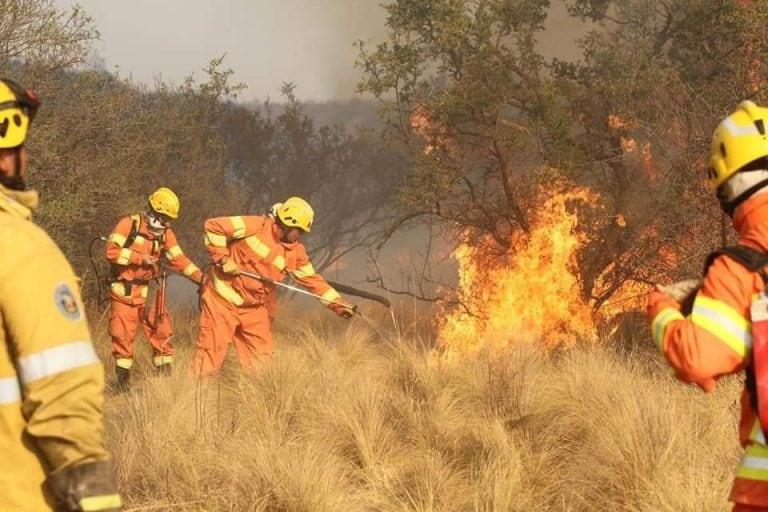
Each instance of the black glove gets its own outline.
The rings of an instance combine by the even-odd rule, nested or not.
[[[55,472],[48,476],[47,482],[57,502],[57,509],[66,512],[82,512],[86,511],[109,512],[121,512],[123,508],[112,466],[111,461],[96,461],[72,466]]]

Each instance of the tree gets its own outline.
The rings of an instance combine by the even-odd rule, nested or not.
[[[44,101],[28,141],[32,156],[31,185],[39,189],[44,199],[35,217],[61,245],[79,273],[85,275],[85,296],[95,296],[95,281],[89,277],[89,242],[107,234],[120,216],[146,209],[146,196],[157,186],[168,186],[178,193],[182,203],[181,216],[174,226],[184,248],[202,264],[207,260],[200,235],[204,218],[249,210],[261,214],[272,203],[292,195],[304,196],[317,208],[318,217],[309,242],[319,271],[368,239],[392,185],[392,175],[400,163],[393,154],[364,132],[350,133],[340,126],[314,126],[288,84],[284,89],[287,106],[276,118],[266,117],[233,101],[245,86],[233,81],[234,71],[224,66],[224,56],[212,59],[204,70],[205,78],[199,82],[191,75],[177,88],[158,81],[153,88],[141,86],[104,70],[80,68],[98,35],[89,16],[77,6],[68,11],[58,9],[51,0],[16,0],[3,3],[3,17],[0,21],[0,50],[16,79],[35,88]],[[94,260],[103,261],[101,245],[95,245]]]
[[[0,7],[0,57],[5,68],[15,62],[24,62],[28,65],[27,73],[33,71],[36,78],[41,79],[43,74],[70,68],[85,61],[91,48],[90,44],[101,36],[95,28],[92,19],[80,6],[75,5],[68,10],[59,9],[52,0],[3,0]],[[31,85],[38,80],[27,80]]]
[[[579,120],[580,133],[568,140],[589,158],[581,179],[602,184],[599,188],[611,211],[623,217],[626,227],[596,233],[581,259],[585,289],[600,304],[627,280],[654,282],[663,277],[674,278],[698,274],[703,256],[723,241],[717,220],[721,215],[705,182],[709,138],[716,123],[744,97],[763,101],[750,90],[744,42],[754,40],[764,29],[755,26],[753,17],[767,14],[764,7],[745,8],[734,2],[708,2],[696,0],[681,0],[673,2],[571,2],[571,13],[596,24],[584,42],[584,60],[578,64],[553,63],[556,83],[569,103],[572,117]],[[590,278],[600,275],[602,287],[589,290]],[[753,57],[759,49],[753,45]]]
[[[80,273],[89,270],[89,244],[95,237],[107,235],[119,217],[146,209],[148,193],[160,186],[168,186],[178,194],[182,203],[181,216],[175,227],[184,248],[200,262],[204,252],[200,241],[202,221],[210,215],[211,205],[238,210],[242,196],[226,176],[224,143],[211,121],[217,119],[217,111],[235,89],[228,81],[230,74],[220,75],[220,60],[214,59],[206,70],[209,80],[199,83],[191,78],[175,90],[161,83],[152,91],[106,73],[93,71],[60,73],[49,79],[48,94],[43,97],[43,107],[30,136],[33,157],[32,182],[45,198],[36,218],[60,244]],[[100,245],[96,255],[97,262],[103,259]],[[92,296],[96,289],[91,287],[85,293]]]
[[[577,64],[545,59],[536,51],[550,4],[546,0],[399,0],[387,3],[389,39],[372,49],[359,42],[359,64],[365,75],[358,88],[375,96],[388,123],[387,133],[410,150],[413,165],[399,195],[402,215],[392,219],[393,229],[412,219],[436,218],[455,240],[482,247],[490,263],[503,265],[515,236],[530,231],[532,216],[543,201],[541,192],[587,187],[600,195],[597,204],[582,206],[580,226],[589,241],[578,262],[582,295],[599,306],[626,282],[652,282],[697,271],[705,249],[717,243],[710,227],[719,215],[704,182],[708,140],[715,123],[748,92],[761,99],[762,90],[751,92],[747,86],[748,69],[759,70],[765,55],[763,28],[754,21],[765,17],[766,5],[700,0],[568,1],[570,14],[592,24],[592,30],[582,42],[583,56]],[[745,42],[750,42],[749,62],[745,63]]]
[[[378,139],[365,131],[349,132],[341,126],[316,126],[296,97],[294,84],[284,84],[283,91],[285,102],[281,113],[275,117],[264,117],[259,110],[251,111],[232,106],[225,114],[222,133],[228,149],[227,163],[228,171],[246,193],[248,211],[264,213],[272,204],[291,196],[299,196],[308,200],[318,214],[307,242],[316,268],[322,271],[356,248],[365,246],[372,240],[381,221],[380,217],[388,202],[403,163],[401,154],[382,145]]]

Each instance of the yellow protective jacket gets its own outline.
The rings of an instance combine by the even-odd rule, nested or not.
[[[45,481],[48,473],[79,464],[107,459],[102,423],[103,369],[92,344],[74,273],[61,251],[45,232],[30,221],[31,213],[37,204],[37,195],[32,191],[16,192],[0,187],[0,351],[0,512],[33,512],[53,510],[52,500]]]

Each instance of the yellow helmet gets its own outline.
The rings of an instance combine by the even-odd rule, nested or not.
[[[709,162],[710,169],[709,173],[710,183],[713,189],[717,189],[732,176],[749,164],[755,161],[768,156],[768,109],[758,106],[750,100],[744,100],[737,109],[720,123],[713,133]]]
[[[25,141],[29,125],[34,118],[40,103],[35,93],[30,90],[26,90],[12,80],[5,78],[0,78],[0,148],[6,149],[21,146]]]
[[[290,197],[279,206],[277,207],[276,212],[277,216],[283,224],[289,227],[297,227],[306,232],[309,232],[314,218],[314,212],[311,206],[304,200],[298,197]]]
[[[161,187],[151,194],[148,199],[151,207],[157,213],[168,216],[172,219],[178,218],[180,207],[180,201],[174,192],[168,188],[164,187]]]

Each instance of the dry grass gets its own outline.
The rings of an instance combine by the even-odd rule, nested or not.
[[[651,350],[640,348],[623,352],[612,347],[583,348],[543,355],[527,344],[504,356],[457,363],[443,361],[428,350],[425,323],[402,313],[374,320],[373,328],[360,319],[344,325],[323,310],[295,315],[283,310],[277,327],[278,351],[274,362],[254,378],[241,377],[233,357],[219,378],[196,384],[185,375],[196,331],[194,315],[176,315],[179,365],[168,379],[153,375],[145,342],[141,344],[133,391],[107,399],[107,429],[129,511],[284,511],[288,512],[357,511],[728,511],[727,495],[740,452],[736,440],[736,418],[740,379],[725,379],[711,396],[675,382]],[[108,359],[103,321],[98,326],[102,353]],[[301,325],[287,325],[290,317],[300,317]],[[650,340],[635,340],[639,347]]]

